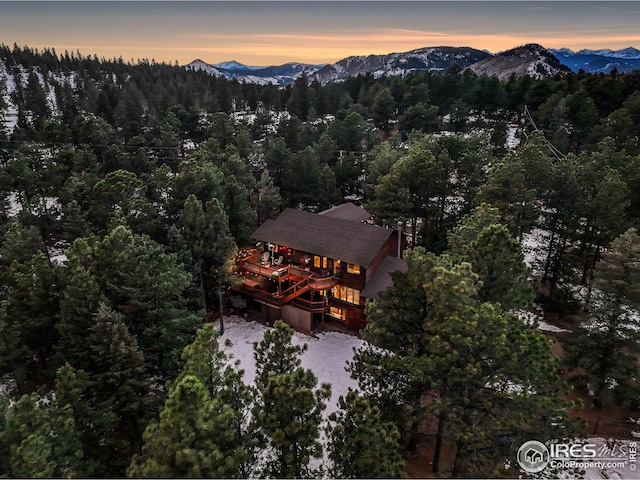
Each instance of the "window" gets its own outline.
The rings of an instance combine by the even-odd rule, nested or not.
[[[327,268],[327,257],[323,257],[315,255],[313,257],[313,261],[314,267],[319,268]]]
[[[341,262],[338,258],[337,260],[334,260],[333,267],[334,270],[333,271],[334,275],[338,275],[340,272],[340,268]]]
[[[333,293],[334,297],[340,300],[357,305],[359,305],[360,301],[360,291],[352,288],[338,285],[333,288]]]
[[[337,308],[335,307],[331,307],[330,310],[329,314],[334,317],[344,320],[346,319],[346,311],[343,309]]]
[[[355,264],[349,263],[347,265],[347,272],[353,274],[360,274],[360,266]]]

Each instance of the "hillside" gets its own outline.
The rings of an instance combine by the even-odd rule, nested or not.
[[[498,54],[492,57],[478,62],[470,66],[469,69],[478,75],[485,75],[498,78],[502,80],[507,80],[512,76],[518,77],[526,75],[536,78],[543,78],[552,76],[558,74],[564,74],[572,72],[569,68],[559,62],[557,58],[550,52],[543,47],[537,44],[528,44]]]
[[[420,71],[432,71],[443,72],[455,65],[463,68],[471,65],[490,56],[487,52],[465,47],[444,47],[423,48],[401,53],[393,53],[385,55],[352,56],[326,66],[315,73],[310,77],[318,80],[322,83],[339,80],[365,73],[372,73],[375,78],[384,75],[405,75],[411,72]]]

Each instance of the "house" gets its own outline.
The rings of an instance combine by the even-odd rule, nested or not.
[[[275,219],[265,221],[251,236],[258,241],[258,251],[237,261],[237,272],[241,279],[235,290],[260,305],[262,313],[268,320],[281,319],[301,331],[310,332],[327,321],[338,322],[348,329],[362,329],[366,324],[364,308],[367,299],[374,299],[391,284],[390,273],[397,270],[406,271],[406,263],[399,256],[405,245],[402,235],[396,230],[371,224],[371,215],[360,207],[347,203],[317,214],[289,208],[285,210]]]

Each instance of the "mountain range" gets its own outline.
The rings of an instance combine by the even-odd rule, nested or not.
[[[572,71],[576,72],[581,69],[587,73],[608,73],[615,68],[619,73],[626,73],[631,71],[640,69],[640,51],[632,47],[614,51],[608,49],[596,50],[588,50],[584,49],[577,52],[565,48],[556,50],[550,50],[560,62],[569,67]]]
[[[528,75],[538,78],[582,70],[588,73],[607,73],[615,68],[620,74],[640,69],[640,51],[632,47],[614,51],[609,49],[573,51],[569,49],[547,49],[537,44],[528,44],[495,54],[467,47],[452,47],[446,46],[422,48],[406,52],[381,55],[351,56],[332,64],[307,64],[294,62],[276,66],[250,66],[234,61],[210,64],[198,59],[188,64],[185,68],[204,71],[212,75],[251,83],[285,85],[290,84],[305,74],[310,81],[318,80],[322,83],[333,81],[342,81],[352,76],[368,73],[376,77],[387,75],[403,75],[416,71],[445,71],[455,65],[462,69],[468,68],[476,73],[506,79],[513,75],[519,76]]]

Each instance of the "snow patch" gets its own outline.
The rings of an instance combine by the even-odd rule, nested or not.
[[[556,333],[569,332],[571,330],[564,329],[548,323],[541,319],[544,318],[538,313],[522,310],[516,312],[521,320],[527,325],[537,325],[538,329],[545,331]]]

